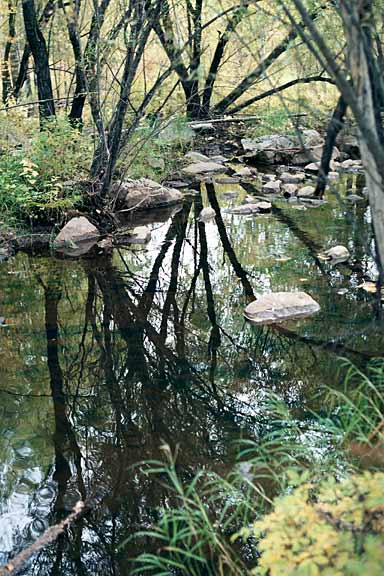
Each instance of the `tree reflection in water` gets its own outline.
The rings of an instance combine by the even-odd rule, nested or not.
[[[336,290],[341,283],[355,284],[368,274],[371,264],[365,248],[370,242],[370,227],[363,208],[357,207],[360,235],[333,205],[318,216],[328,222],[332,210],[335,227],[327,229],[327,241],[342,235],[342,240],[354,249],[350,268],[333,269],[318,260],[317,253],[325,241],[309,217],[282,206],[271,216],[248,219],[222,214],[220,193],[210,184],[199,194],[153,233],[159,245],[140,252],[120,249],[112,256],[104,256],[75,263],[54,261],[37,271],[32,265],[28,276],[32,291],[39,294],[40,309],[26,308],[30,324],[41,328],[42,306],[45,328],[45,366],[29,377],[49,394],[51,403],[47,413],[52,425],[54,440],[44,437],[45,449],[52,454],[50,467],[39,458],[39,444],[36,448],[35,464],[42,473],[28,493],[28,513],[22,529],[13,530],[14,551],[33,541],[32,524],[41,519],[41,528],[65,515],[79,498],[88,500],[91,511],[54,544],[40,552],[23,574],[99,574],[129,574],[129,559],[152,547],[152,543],[128,539],[134,532],[156,520],[159,508],[170,503],[170,496],[156,479],[143,473],[138,462],[162,459],[161,446],[165,443],[178,452],[177,466],[182,477],[188,480],[198,468],[205,467],[225,473],[234,465],[237,449],[234,440],[246,437],[257,439],[269,425],[261,404],[267,389],[277,392],[301,416],[319,401],[313,397],[321,384],[333,382],[336,355],[347,355],[362,366],[383,344],[373,299],[354,291],[350,300],[338,296]],[[261,292],[273,289],[297,289],[305,276],[307,289],[321,302],[323,310],[318,317],[298,323],[256,328],[245,324],[241,315],[244,306]],[[20,329],[8,334],[13,343],[6,360],[12,362],[23,355]],[[205,224],[195,218],[208,202],[216,211],[216,221]],[[10,378],[10,386],[29,407],[33,397]],[[43,491],[52,490],[48,508],[41,505]],[[28,301],[27,288],[18,286],[18,300]],[[2,492],[3,508],[11,498],[12,486]],[[36,356],[42,355],[42,344],[37,341],[30,344]],[[20,407],[15,401],[9,409],[16,417]],[[296,259],[280,263],[276,254]],[[40,399],[33,404],[33,411],[39,410]],[[15,468],[14,475],[26,473]]]

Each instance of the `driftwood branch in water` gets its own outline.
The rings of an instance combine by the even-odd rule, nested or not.
[[[0,576],[8,576],[18,571],[29,559],[43,548],[57,539],[69,525],[80,518],[84,513],[86,509],[85,502],[79,501],[75,506],[70,514],[60,523],[50,527],[28,548],[22,551],[4,566],[0,568]]]

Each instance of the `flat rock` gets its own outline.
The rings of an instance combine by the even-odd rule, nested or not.
[[[217,155],[210,157],[209,160],[216,163],[223,164],[229,161],[229,159],[222,155]]]
[[[209,161],[204,162],[198,162],[190,165],[182,169],[183,174],[189,176],[210,175],[218,173],[224,173],[227,171],[226,167],[221,164]]]
[[[182,180],[173,180],[171,181],[167,181],[165,185],[170,188],[177,189],[188,188],[189,184],[189,183]]]
[[[184,157],[184,158],[193,162],[209,162],[210,160],[211,159],[207,156],[199,152],[195,151],[189,151]]]
[[[311,296],[304,292],[276,292],[262,295],[255,301],[251,303],[245,308],[244,313],[245,318],[253,324],[259,325],[266,324],[270,324],[286,320],[304,317],[312,315],[320,310],[320,306]]]
[[[232,176],[225,176],[223,177],[215,178],[215,183],[220,184],[224,184],[222,185],[229,184],[235,184],[240,182],[240,178]]]
[[[300,198],[309,198],[314,197],[315,192],[315,188],[311,186],[305,186],[298,191],[297,196]]]
[[[248,215],[259,212],[257,205],[257,204],[248,203],[248,204],[239,205],[229,209],[226,211],[232,214],[243,215]]]
[[[91,242],[96,241],[100,236],[100,232],[86,217],[80,216],[71,219],[62,229],[56,237],[54,241],[54,245],[55,249],[71,246],[75,247],[78,243]]]
[[[116,209],[123,211],[148,210],[170,206],[182,202],[183,198],[183,194],[178,190],[163,186],[149,179],[142,178],[138,180],[128,180],[121,182],[117,182],[112,185],[109,195]]]
[[[350,195],[346,196],[346,200],[349,202],[354,203],[366,200],[363,197],[356,194],[348,194]]]
[[[256,203],[253,205],[257,208],[260,213],[270,213],[272,209],[272,205],[270,202],[262,201],[261,201]]]
[[[280,179],[283,183],[292,184],[297,184],[303,182],[304,182],[306,177],[304,173],[292,173],[284,172],[280,175]]]

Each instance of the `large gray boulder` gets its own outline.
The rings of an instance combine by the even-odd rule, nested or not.
[[[54,241],[54,245],[55,249],[58,249],[66,247],[73,247],[80,243],[96,242],[100,235],[99,230],[85,217],[81,216],[72,218],[62,229],[56,237]]]
[[[320,310],[320,306],[311,296],[304,292],[277,292],[262,295],[255,301],[251,303],[245,308],[244,313],[245,318],[253,324],[259,325],[266,324],[270,324],[283,321],[312,315]]]
[[[160,208],[170,206],[182,202],[183,198],[183,194],[178,190],[171,188],[165,187],[149,179],[142,178],[138,180],[126,180],[122,182],[117,182],[112,185],[109,195],[112,202],[115,208],[122,211],[147,210]]]

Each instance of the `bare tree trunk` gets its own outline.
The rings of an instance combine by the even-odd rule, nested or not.
[[[50,72],[48,54],[46,43],[37,20],[34,0],[23,0],[23,12],[24,22],[27,40],[32,54],[35,66],[37,88],[38,90],[40,122],[41,126],[47,118],[55,115],[55,110]]]
[[[87,89],[86,79],[84,69],[83,56],[81,46],[80,36],[78,28],[78,21],[81,4],[81,0],[75,0],[68,15],[65,5],[61,0],[61,6],[66,17],[68,34],[72,49],[75,61],[75,77],[76,81],[75,86],[75,91],[70,112],[68,116],[71,123],[76,127],[82,127],[82,118]]]
[[[12,68],[13,70],[12,61],[12,55],[15,37],[16,37],[16,6],[13,0],[8,0],[8,37],[5,45],[4,52],[2,72],[2,100],[5,105],[7,105],[10,96],[12,92],[13,85]]]

